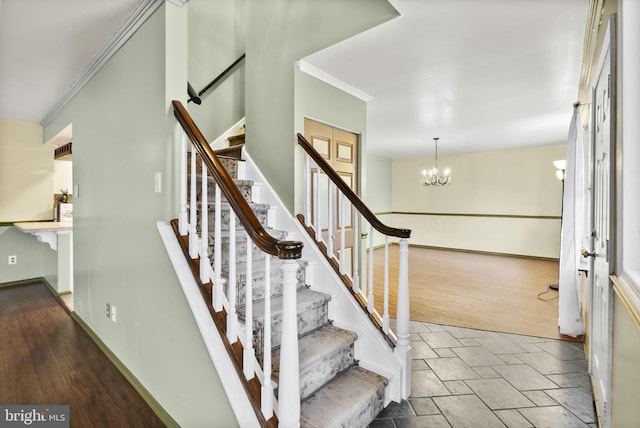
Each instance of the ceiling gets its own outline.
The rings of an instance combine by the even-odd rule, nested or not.
[[[0,0],[0,118],[36,122],[40,122],[66,91],[81,75],[83,71],[123,24],[142,0]]]
[[[310,65],[371,96],[367,114],[367,151],[371,154],[391,158],[403,158],[434,155],[433,137],[439,137],[438,154],[462,153],[561,143],[566,142],[573,102],[577,101],[588,0],[390,0],[402,16],[304,59]]]
[[[573,104],[577,97],[587,5],[587,0],[390,0],[402,16],[306,58],[304,62],[369,95],[367,146],[370,154],[392,158],[401,158],[433,155],[432,137],[440,137],[439,154],[459,153],[561,143],[565,141]],[[143,0],[0,0],[0,118],[40,122]]]

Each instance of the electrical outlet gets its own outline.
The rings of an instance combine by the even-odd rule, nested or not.
[[[17,264],[17,255],[11,255],[9,256],[8,257],[8,263],[9,265],[13,265]]]
[[[116,307],[112,305],[111,308],[111,314],[110,319],[115,323],[117,320],[117,312]]]
[[[110,303],[106,303],[106,314],[107,318],[111,319],[111,307]]]

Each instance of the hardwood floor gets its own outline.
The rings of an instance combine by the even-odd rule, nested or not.
[[[487,330],[569,340],[577,340],[560,334],[557,326],[558,312],[558,291],[549,290],[548,284],[558,282],[559,264],[555,261],[461,252],[411,247],[409,254],[410,309],[412,320]],[[390,261],[390,294],[390,315],[394,318],[396,297],[398,246],[389,247]],[[378,248],[374,253],[375,276],[382,279],[384,250]],[[376,309],[382,314],[382,286],[375,288]]]
[[[43,284],[38,282],[30,284],[4,288],[0,288],[0,386],[0,404],[41,405],[70,405],[70,427],[163,427],[164,425],[155,414],[80,326],[78,326]]]

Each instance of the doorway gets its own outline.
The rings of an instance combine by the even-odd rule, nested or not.
[[[332,242],[333,256],[340,260],[344,267],[346,273],[353,277],[354,239],[354,225],[355,217],[353,208],[329,185],[329,181],[326,175],[313,165],[310,172],[312,183],[318,183],[316,190],[312,185],[312,192],[319,194],[318,200],[323,201],[322,205],[326,204],[336,208],[328,211],[320,210],[318,216],[319,224],[321,228],[323,242]],[[354,133],[312,120],[305,118],[304,129],[305,137],[319,154],[323,157],[353,191],[357,193],[358,185],[358,146],[359,136]],[[312,215],[312,222],[316,225],[316,219]],[[316,211],[313,206],[310,212],[315,213]],[[312,205],[315,203],[315,198],[312,198]]]

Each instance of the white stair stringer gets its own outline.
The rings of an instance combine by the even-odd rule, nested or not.
[[[260,202],[275,207],[274,214],[278,229],[289,232],[290,236],[295,234],[296,239],[304,243],[303,256],[313,268],[313,272],[307,272],[307,282],[312,288],[327,293],[333,297],[329,308],[329,319],[333,320],[335,325],[358,334],[358,339],[355,343],[355,357],[361,366],[387,378],[389,382],[385,389],[385,407],[390,401],[401,402],[403,398],[403,388],[402,382],[405,370],[411,370],[411,367],[406,367],[397,357],[378,329],[369,319],[367,315],[329,264],[324,256],[297,219],[291,215],[277,194],[262,174],[244,146],[242,158],[244,162],[242,179],[251,180],[261,184]]]
[[[243,427],[260,427],[260,424],[254,412],[248,411],[252,406],[226,349],[211,316],[208,308],[186,260],[171,226],[164,222],[158,221],[157,226],[166,250],[192,312],[201,335],[224,389],[239,425]]]

